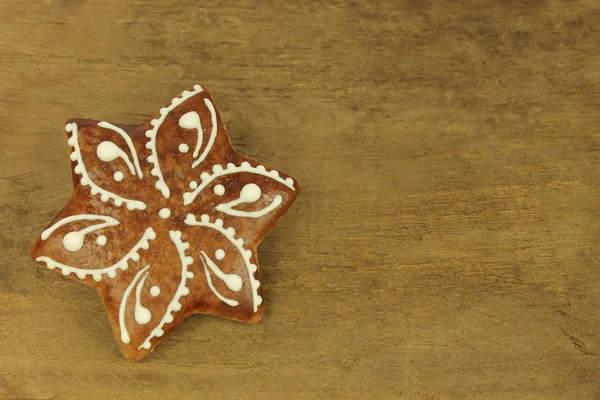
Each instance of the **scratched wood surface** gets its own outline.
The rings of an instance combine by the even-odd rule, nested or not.
[[[600,5],[596,0],[552,1],[304,1],[47,1],[0,1],[0,394],[1,399],[594,399],[600,398]],[[68,117],[89,117],[130,124],[139,124],[183,89],[197,82],[209,88],[222,112],[233,141],[240,150],[296,177],[304,190],[294,206],[259,249],[267,311],[262,322],[253,326],[200,315],[189,319],[142,363],[128,363],[119,355],[101,304],[92,290],[39,267],[27,256],[32,241],[70,197],[71,183],[63,126]]]

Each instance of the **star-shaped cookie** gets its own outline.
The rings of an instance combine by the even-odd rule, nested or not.
[[[40,264],[96,289],[103,301],[116,339],[123,354],[130,360],[137,360],[147,355],[184,319],[195,313],[209,314],[246,322],[257,322],[262,318],[263,310],[256,248],[292,204],[300,190],[294,179],[235,151],[210,94],[198,84],[174,99],[147,122],[133,128],[102,121],[72,119],[66,125],[74,188],[72,198],[37,239],[31,250],[31,256]]]

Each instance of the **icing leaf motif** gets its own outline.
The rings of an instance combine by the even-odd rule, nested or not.
[[[146,146],[151,152],[147,159],[153,166],[151,173],[156,179],[155,186],[167,200],[171,195],[180,196],[183,191],[181,187],[181,177],[184,177],[185,184],[194,179],[198,173],[195,169],[203,166],[204,162],[214,151],[217,157],[225,152],[229,152],[233,150],[226,135],[219,135],[220,128],[223,124],[209,94],[197,84],[192,90],[184,92],[181,97],[174,98],[169,106],[161,109],[158,117],[150,122],[151,127],[144,133],[148,139]]]
[[[125,205],[128,210],[144,210],[147,206],[144,201],[125,195],[129,187],[139,185],[142,179],[131,171],[136,172],[127,152],[131,150],[127,147],[131,140],[128,136],[92,123],[85,123],[81,125],[76,122],[69,122],[65,128],[70,135],[68,142],[72,150],[70,157],[74,165],[73,170],[75,174],[80,176],[78,181],[73,180],[80,185],[89,187],[92,195],[97,195],[104,202],[112,201],[117,206]],[[122,183],[115,176],[124,176],[124,170],[128,173],[130,179]],[[137,155],[132,151],[132,158],[137,161]],[[128,151],[123,150],[117,143],[121,143]],[[135,169],[140,165],[136,162]]]

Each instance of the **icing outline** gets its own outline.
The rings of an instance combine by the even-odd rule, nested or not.
[[[197,84],[193,86],[193,91],[187,91],[182,92],[181,96],[173,98],[170,105],[165,108],[161,108],[159,112],[161,116],[157,119],[154,119],[150,122],[152,129],[146,131],[145,136],[150,139],[145,146],[151,151],[151,155],[146,160],[154,165],[150,173],[157,178],[157,182],[155,184],[155,188],[159,190],[167,200],[170,196],[170,190],[166,184],[159,165],[156,144],[156,138],[158,130],[170,112],[179,105],[188,99],[204,91],[200,85]]]
[[[115,226],[121,223],[113,217],[94,214],[78,214],[63,218],[42,232],[41,237],[42,240],[47,240],[52,233],[57,229],[63,226],[72,222],[80,221],[85,220],[102,220],[105,222],[101,224],[92,225],[97,228],[93,230],[101,229],[105,227]],[[84,229],[82,230],[89,229],[89,227]]]
[[[242,257],[248,273],[248,278],[251,288],[253,307],[254,312],[257,312],[259,306],[262,302],[262,297],[256,292],[261,283],[254,277],[254,274],[257,270],[257,266],[249,261],[252,255],[252,251],[243,247],[244,239],[235,237],[235,229],[231,227],[225,228],[223,226],[223,221],[218,217],[213,224],[210,220],[209,215],[203,214],[200,218],[199,222],[193,214],[187,214],[186,218],[184,221],[185,224],[191,226],[201,226],[210,228],[217,231],[225,236],[236,248]]]
[[[267,171],[263,165],[259,165],[256,167],[252,167],[249,162],[245,161],[238,166],[232,163],[228,163],[225,169],[219,164],[212,166],[213,173],[211,174],[205,172],[200,175],[201,184],[196,187],[192,192],[187,192],[183,193],[184,206],[190,205],[195,200],[199,193],[218,177],[239,173],[250,173],[265,176],[275,180],[291,189],[295,191],[294,182],[292,178],[288,178],[284,179],[280,177],[279,172],[275,170]]]
[[[39,262],[44,262],[50,270],[54,270],[55,268],[59,268],[65,276],[75,273],[79,279],[85,279],[90,274],[96,282],[102,281],[102,276],[106,275],[110,278],[115,278],[117,270],[128,270],[128,260],[138,261],[139,257],[138,251],[140,248],[147,249],[149,248],[149,241],[156,239],[156,234],[153,229],[154,228],[148,227],[145,231],[142,237],[132,249],[121,259],[112,265],[104,268],[96,269],[85,269],[69,266],[56,261],[49,257],[45,256],[38,256],[35,260]]]
[[[187,296],[190,292],[186,285],[186,281],[194,277],[193,273],[186,268],[194,262],[193,258],[185,255],[185,250],[189,249],[190,245],[181,239],[182,235],[181,231],[169,231],[169,236],[176,248],[181,262],[182,268],[180,283],[159,324],[153,329],[151,333],[138,348],[138,350],[145,349],[149,349],[151,345],[150,341],[155,337],[162,337],[164,334],[163,326],[168,323],[170,323],[174,320],[172,312],[180,311],[182,307],[179,301],[183,296]]]

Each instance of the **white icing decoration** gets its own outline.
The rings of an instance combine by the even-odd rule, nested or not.
[[[269,177],[279,182],[293,190],[295,190],[292,178],[282,179],[278,174],[276,175],[272,173],[274,171],[268,171],[262,166],[253,167],[247,162],[242,162],[240,166],[229,163],[225,169],[217,169],[217,172],[213,166],[213,174],[203,173],[200,176],[202,183],[192,192],[187,192],[183,194],[184,204],[186,206],[191,204],[202,190],[217,178],[222,176],[239,173],[250,173]]]
[[[173,99],[168,107],[160,109],[160,118],[151,121],[152,129],[146,131],[145,134],[149,139],[145,147],[151,150],[151,156],[148,157],[148,161],[154,165],[154,167],[150,173],[158,178],[155,187],[160,191],[167,200],[170,196],[170,191],[164,180],[158,161],[156,145],[156,138],[158,130],[169,113],[180,104],[191,97],[203,91],[202,87],[195,84],[192,91],[184,91],[181,96]]]
[[[141,169],[135,148],[131,139],[129,135],[122,129],[114,125],[104,121],[97,123],[100,127],[112,130],[117,133],[121,135],[126,142],[132,156],[136,171],[139,178],[143,178],[143,174]],[[132,175],[135,172],[132,170]]]
[[[208,215],[202,215],[199,222],[193,214],[187,214],[184,224],[191,226],[201,226],[213,229],[224,235],[236,248],[242,257],[248,273],[248,278],[250,283],[253,303],[254,312],[256,312],[259,306],[262,302],[262,297],[258,295],[257,290],[260,285],[259,281],[255,279],[254,274],[257,270],[257,266],[251,263],[250,259],[253,253],[243,247],[244,242],[243,239],[235,237],[235,229],[223,227],[223,221],[220,219],[216,219],[214,223],[211,223]]]
[[[119,221],[114,218],[106,216],[91,214],[80,214],[63,218],[42,232],[41,237],[42,240],[46,240],[55,230],[64,225],[72,222],[84,220],[101,220],[105,221],[102,227],[119,225]]]
[[[160,295],[160,287],[156,286],[152,286],[150,289],[150,295],[153,297],[158,297],[156,296]]]
[[[118,182],[122,181],[124,178],[124,173],[120,171],[116,171],[113,175],[113,179]]]
[[[241,290],[243,284],[242,279],[239,275],[235,274],[229,274],[225,273],[208,257],[204,251],[200,251],[204,259],[204,260],[208,266],[217,277],[223,281],[230,290],[237,292]]]
[[[191,181],[189,184],[190,189],[194,190],[195,189],[198,187],[198,183],[195,181]]]
[[[150,268],[149,264],[137,273],[132,281],[126,289],[124,293],[120,304],[119,313],[119,320],[121,335],[121,341],[126,344],[130,343],[130,336],[128,333],[125,323],[125,316],[126,306],[127,300],[133,288],[137,282],[140,276]]]
[[[178,124],[181,127],[188,130],[195,129],[200,125],[200,119],[198,114],[194,111],[190,111],[180,117]],[[195,150],[195,154],[194,157],[197,157],[198,150]],[[201,138],[198,142],[202,142]]]
[[[219,293],[212,283],[212,279],[209,271],[207,267],[207,262],[211,260],[202,252],[202,256],[201,260],[203,264],[206,278],[208,285],[211,290],[220,300],[229,305],[233,307],[238,306],[239,302],[235,300],[225,297]],[[206,257],[206,263],[204,257]]]
[[[215,252],[215,257],[217,260],[221,260],[224,259],[225,255],[225,251],[222,249],[217,249]]]
[[[96,242],[99,246],[103,246],[106,245],[107,241],[107,240],[106,236],[102,235],[99,235],[96,240]]]
[[[127,154],[122,150],[118,146],[112,142],[108,141],[102,141],[97,147],[97,154],[98,158],[104,162],[111,162],[118,158],[122,158],[127,165],[131,173],[135,174],[134,167]]]
[[[182,233],[179,231],[169,231],[169,235],[177,250],[182,267],[181,275],[181,279],[177,289],[163,317],[157,326],[138,348],[138,350],[145,349],[149,349],[151,346],[150,340],[154,337],[160,337],[164,334],[163,327],[166,323],[171,323],[174,319],[172,313],[178,311],[182,308],[180,301],[181,297],[185,296],[189,294],[189,290],[186,286],[186,281],[195,275],[186,268],[193,263],[193,258],[185,255],[185,250],[189,249],[189,243],[182,241],[181,237]]]
[[[244,186],[240,192],[239,199],[239,203],[250,203],[258,201],[262,194],[262,190],[257,184],[252,183]]]
[[[80,214],[63,218],[41,233],[42,240],[46,240],[55,230],[64,225],[72,222],[84,220],[102,220],[104,222],[90,226],[79,231],[73,231],[66,234],[63,238],[63,245],[69,252],[77,252],[83,247],[84,239],[87,234],[100,229],[107,227],[119,225],[119,221],[114,218],[106,216],[90,214]]]
[[[254,211],[242,211],[232,208],[243,203],[252,203],[257,201],[260,197],[262,193],[260,187],[257,185],[252,183],[244,186],[241,191],[238,199],[225,203],[217,205],[215,209],[232,216],[242,217],[257,218],[262,217],[281,205],[283,200],[282,195],[276,195],[268,206],[260,210]]]
[[[85,236],[82,232],[79,231],[75,232],[70,232],[63,237],[63,246],[70,252],[76,252],[80,250],[83,246]]]
[[[136,287],[136,295],[135,304],[134,317],[137,323],[141,325],[147,324],[151,320],[152,316],[151,312],[145,307],[141,305],[140,297],[144,282],[147,277],[148,273],[146,273],[139,282]]]
[[[194,111],[190,111],[180,117],[179,122],[179,126],[183,128],[188,130],[195,129],[197,130],[197,141],[193,155],[194,158],[198,157],[198,154],[202,144],[203,140],[203,131],[198,113]]]
[[[100,187],[93,182],[88,174],[81,157],[81,153],[78,140],[78,127],[76,123],[69,123],[65,128],[67,132],[72,132],[72,137],[68,140],[68,144],[74,149],[70,158],[77,163],[74,168],[74,172],[81,175],[80,184],[84,186],[90,185],[92,195],[100,194],[102,201],[106,202],[111,198],[117,207],[124,203],[125,203],[128,209],[132,210],[136,209],[143,210],[147,207],[145,203],[141,201],[124,198],[106,190]]]
[[[183,143],[182,143],[178,146],[178,150],[182,153],[187,153],[189,150],[189,146],[187,144]]]
[[[214,193],[219,196],[223,196],[225,193],[225,189],[223,185],[219,184],[217,184],[213,189]]]
[[[205,98],[204,102],[211,114],[211,133],[207,144],[203,152],[197,160],[193,162],[192,167],[193,169],[200,164],[206,157],[212,148],[217,134],[217,123],[216,112],[214,107],[212,103],[209,99]],[[196,149],[194,153],[194,158],[199,150],[199,145],[197,143]],[[198,137],[201,138],[200,133],[202,130],[201,125],[198,130],[199,134]]]
[[[166,219],[170,217],[171,216],[171,212],[169,208],[162,208],[159,212],[159,216],[164,219]]]
[[[110,278],[114,278],[119,269],[124,270],[128,270],[128,262],[130,259],[134,261],[139,260],[138,250],[142,248],[145,249],[149,248],[149,241],[156,238],[156,234],[150,226],[145,231],[142,237],[134,247],[121,259],[112,265],[104,268],[96,269],[83,269],[65,265],[45,256],[36,257],[36,261],[46,263],[48,268],[52,270],[58,268],[62,271],[63,275],[68,275],[71,273],[75,273],[79,279],[84,279],[88,276],[92,276],[95,281],[99,281],[102,279],[102,275],[106,275]]]

